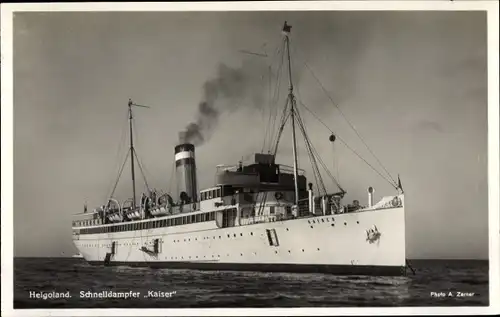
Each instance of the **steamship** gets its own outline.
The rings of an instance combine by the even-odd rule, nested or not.
[[[399,178],[394,184],[394,192],[374,201],[374,190],[369,186],[367,203],[362,205],[357,199],[350,203],[343,202],[347,192],[336,182],[338,190],[327,192],[319,171],[321,167],[326,168],[305,132],[294,93],[290,59],[290,26],[285,22],[283,29],[283,54],[287,53],[289,86],[286,104],[273,151],[255,154],[250,162],[216,166],[216,180],[213,187],[198,191],[195,152],[195,144],[184,141],[174,147],[175,175],[179,195],[149,190],[137,200],[135,178],[136,155],[132,135],[133,108],[144,107],[129,100],[128,105],[130,140],[129,154],[133,189],[132,198],[120,202],[111,195],[105,204],[93,210],[75,214],[73,218],[73,242],[84,259],[92,265],[118,265],[210,270],[243,270],[273,272],[316,272],[353,275],[406,275],[404,194]],[[281,133],[290,123],[293,143],[293,166],[280,165],[276,154]],[[297,129],[304,136],[306,149],[310,155],[315,184],[309,183],[303,170],[298,167]],[[329,133],[330,142],[338,141],[340,137]]]

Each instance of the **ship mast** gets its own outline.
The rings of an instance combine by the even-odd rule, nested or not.
[[[134,157],[137,155],[134,148],[133,139],[133,121],[132,106],[147,108],[151,108],[149,106],[141,105],[133,103],[131,99],[130,98],[128,102],[129,120],[130,145],[131,167],[132,188],[133,192],[133,206],[134,210],[137,206],[136,201],[136,193],[135,174],[135,170]],[[141,168],[141,172],[143,171],[139,162],[139,168]],[[146,185],[147,187],[147,182]]]
[[[285,36],[285,40],[287,52],[288,65],[289,83],[289,87],[288,102],[290,106],[290,112],[292,129],[293,149],[293,158],[294,162],[293,166],[294,176],[295,198],[295,205],[298,206],[299,195],[298,190],[298,171],[297,148],[296,140],[295,123],[295,111],[296,105],[295,98],[293,94],[293,87],[291,67],[290,49],[289,42],[289,37],[291,26],[285,21],[283,28],[283,32]]]
[[[133,201],[133,206],[134,210],[137,207],[136,202],[136,190],[135,179],[134,158],[134,153],[133,136],[133,132],[132,121],[133,123],[132,106],[133,104],[131,99],[130,98],[128,102],[129,114],[129,123],[130,139],[130,143],[131,165],[131,175],[132,179]]]

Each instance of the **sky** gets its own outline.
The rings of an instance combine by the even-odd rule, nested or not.
[[[380,172],[384,170],[363,144],[349,124],[353,126],[394,179],[399,174],[405,191],[407,258],[488,258],[486,14],[481,12],[307,12],[88,12],[14,13],[14,256],[56,256],[76,253],[71,240],[71,214],[82,212],[85,201],[91,208],[103,204],[111,192],[127,150],[127,99],[151,108],[134,108],[135,145],[149,187],[175,192],[173,169],[174,147],[190,123],[199,123],[200,104],[208,101],[217,114],[210,123],[203,121],[203,140],[196,143],[199,189],[213,186],[217,164],[234,164],[270,146],[264,143],[269,114],[283,108],[288,84],[284,76],[279,89],[269,88],[269,66],[275,82],[282,38],[281,29],[285,19],[291,26],[291,50],[295,92],[308,135],[325,164],[347,192],[346,203],[356,199],[366,204],[368,186],[375,187],[375,199],[395,194],[394,188],[348,148],[353,149]],[[276,160],[292,166],[290,129],[286,126]],[[129,165],[126,165],[114,195],[123,201],[131,195]],[[299,140],[299,166],[312,178],[303,142]],[[346,143],[329,141],[330,132],[301,105],[306,106]],[[144,190],[141,173],[137,170],[138,192]],[[328,190],[336,190],[331,180],[324,174]],[[325,88],[338,108],[333,105],[320,86]],[[258,53],[267,57],[250,54],[243,51]]]

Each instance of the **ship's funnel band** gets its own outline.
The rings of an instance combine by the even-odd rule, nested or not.
[[[194,152],[190,151],[184,151],[175,154],[175,161],[178,161],[183,159],[192,158],[194,159]]]
[[[182,166],[185,165],[195,165],[195,159],[193,158],[184,158],[182,159],[176,160],[175,163],[176,167]]]

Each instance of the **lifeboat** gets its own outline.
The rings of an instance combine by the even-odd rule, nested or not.
[[[165,195],[160,196],[158,200],[158,205],[152,208],[150,212],[154,217],[164,216],[172,213],[173,200],[171,196],[167,194],[163,194]]]
[[[127,211],[125,211],[126,217],[132,220],[137,220],[142,218],[140,210],[138,208],[136,209],[131,209]]]
[[[151,210],[151,215],[155,216],[156,217],[163,216],[167,215],[171,213],[171,206],[169,204],[165,205],[156,207]]]
[[[121,214],[117,211],[112,211],[114,212],[110,212],[107,217],[111,222],[119,222],[123,221],[123,218]]]

